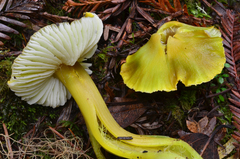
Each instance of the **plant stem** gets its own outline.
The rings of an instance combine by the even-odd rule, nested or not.
[[[129,132],[119,126],[112,116],[107,107],[102,97],[94,83],[91,78],[80,64],[77,63],[73,66],[61,65],[58,71],[55,72],[55,76],[59,78],[69,91],[77,103],[81,111],[88,129],[92,134],[99,144],[107,150],[116,155],[129,158],[136,158],[140,156],[146,158],[159,158],[164,156],[168,153],[168,157],[184,157],[200,159],[200,155],[188,144],[181,140],[168,137],[164,136],[157,136],[137,135]],[[128,137],[130,136],[134,139],[130,140],[118,140],[117,137],[122,137],[126,136]]]

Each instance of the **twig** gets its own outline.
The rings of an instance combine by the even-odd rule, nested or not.
[[[68,129],[74,137],[77,142],[79,142],[77,138],[76,137],[76,136],[69,127]]]
[[[63,139],[67,139],[65,137],[58,132],[53,128],[50,126],[48,127],[57,135],[61,138]],[[71,142],[67,141],[66,142],[72,146],[70,147],[75,147]],[[82,151],[82,153],[84,153],[81,149],[77,148],[75,149],[79,149],[77,150]]]
[[[10,159],[13,159],[13,154],[11,144],[9,137],[9,136],[6,125],[3,123],[1,124],[3,124],[3,128],[4,130],[6,143],[8,151],[8,153],[10,157]]]
[[[211,98],[219,95],[224,94],[231,90],[231,88],[227,89],[227,90],[217,93],[206,96],[206,98]]]
[[[44,13],[39,13],[40,15],[45,16],[47,17],[45,18],[48,18],[50,20],[55,19],[59,19],[63,20],[72,21],[76,20],[76,19],[68,17],[69,16],[61,16],[50,14],[46,12],[42,12]]]
[[[12,52],[3,53],[5,54],[0,54],[0,60],[2,60],[6,58],[6,57],[17,56],[21,54],[23,52],[21,51],[10,51]]]
[[[214,8],[213,8],[211,4],[205,0],[202,0],[205,4],[213,10],[218,14],[218,16],[222,17],[223,15],[220,13]]]
[[[200,154],[200,156],[202,156],[210,142],[218,131],[225,127],[226,128],[230,128],[231,129],[235,128],[231,125],[219,125],[213,132],[206,143]]]

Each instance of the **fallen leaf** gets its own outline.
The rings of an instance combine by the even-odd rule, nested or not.
[[[216,125],[216,117],[215,117],[211,118],[211,119],[207,125],[208,126],[205,126],[202,132],[203,133],[209,136],[210,136],[210,135],[213,131]]]
[[[234,138],[230,138],[232,139],[229,139],[227,143],[224,144],[224,147],[218,147],[219,158],[222,159],[223,158],[232,152],[232,150],[236,147],[232,144],[235,142],[237,142]]]
[[[222,128],[222,129],[218,131],[216,135],[214,137],[214,141],[220,145],[220,141],[224,138],[227,132],[227,129],[226,128]]]
[[[156,129],[162,126],[163,125],[158,122],[156,121],[152,123],[145,123],[141,125],[147,129],[151,129],[149,130],[153,129]]]
[[[205,117],[198,121],[199,132],[202,133],[204,129],[208,124],[208,118],[206,115]]]
[[[217,148],[217,144],[213,141],[215,140],[211,140],[206,149],[202,152],[209,139],[209,136],[206,135],[201,133],[192,133],[192,134],[181,137],[181,139],[185,141],[191,145],[199,154],[202,153],[202,155],[203,159],[219,159]]]
[[[207,116],[204,117],[197,122],[194,120],[186,120],[186,123],[189,130],[194,133],[202,133],[207,135],[210,136],[216,125],[216,117],[211,118],[209,122],[209,120]]]
[[[124,128],[130,125],[136,121],[146,110],[146,109],[142,103],[135,104],[131,104],[119,105],[124,102],[128,103],[133,102],[136,100],[120,97],[115,97],[114,100],[114,102],[121,102],[116,106],[113,106],[109,107],[109,110],[114,118],[118,123],[120,126]],[[114,103],[116,104],[118,103]]]
[[[198,123],[195,121],[186,120],[186,123],[188,128],[191,132],[196,133],[198,132]]]

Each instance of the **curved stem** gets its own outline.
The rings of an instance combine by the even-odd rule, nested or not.
[[[192,147],[185,142],[181,140],[167,137],[163,136],[155,136],[137,135],[129,132],[119,126],[110,113],[102,97],[94,83],[91,78],[80,64],[76,63],[73,67],[62,65],[60,68],[55,74],[62,82],[70,92],[77,103],[84,117],[86,124],[88,128],[92,133],[94,137],[98,142],[102,146],[107,150],[117,155],[124,157],[133,158],[139,155],[144,156],[157,154],[160,155],[159,150],[164,152],[164,156],[168,151],[175,155],[188,157],[189,159],[192,158],[200,159],[201,157]],[[99,129],[99,124],[98,120],[100,121],[110,134],[111,138],[104,136],[104,133],[101,133]],[[130,136],[134,139],[130,140],[116,140],[120,136]],[[148,153],[143,153],[146,148],[148,151]],[[124,151],[126,152],[121,152],[121,150]]]
[[[94,137],[91,131],[89,131],[89,137],[94,151],[97,158],[98,159],[106,159],[102,153],[101,150],[101,146]]]

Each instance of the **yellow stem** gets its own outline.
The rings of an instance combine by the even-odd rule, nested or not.
[[[62,82],[70,92],[77,103],[82,113],[89,131],[91,131],[94,137],[101,146],[112,153],[123,157],[132,158],[140,156],[138,155],[147,157],[149,154],[152,158],[157,152],[157,157],[168,154],[169,155],[171,154],[176,157],[176,155],[179,157],[184,156],[190,158],[200,159],[201,157],[192,147],[183,141],[178,139],[171,138],[164,136],[155,136],[137,135],[129,132],[119,126],[110,113],[102,97],[94,83],[91,78],[80,64],[76,63],[73,67],[62,65],[59,69],[55,74]],[[99,124],[98,119],[112,136],[110,140],[109,137],[105,137],[99,130]],[[117,140],[116,137],[123,137],[125,136],[134,138],[131,140]],[[148,149],[148,153],[143,153],[144,149]],[[159,153],[160,151],[165,153]]]

